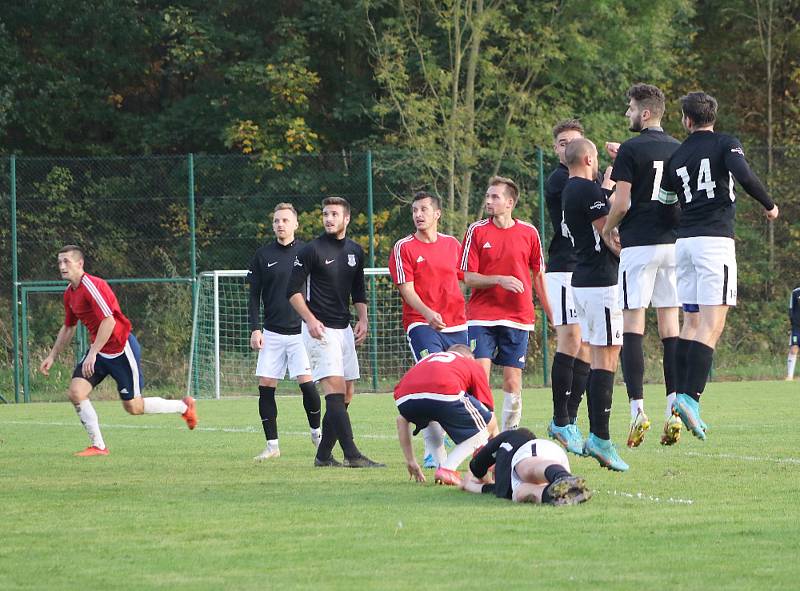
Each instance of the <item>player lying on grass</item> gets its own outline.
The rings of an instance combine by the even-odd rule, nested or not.
[[[79,246],[67,245],[58,252],[58,265],[61,277],[69,282],[64,294],[65,319],[51,351],[39,366],[40,373],[47,375],[59,353],[71,343],[79,319],[90,333],[92,344],[75,367],[69,387],[68,396],[89,436],[91,445],[75,455],[82,456],[109,455],[100,430],[98,417],[89,398],[91,392],[108,374],[115,380],[123,406],[131,415],[169,413],[180,413],[190,429],[194,429],[197,423],[194,398],[187,396],[180,400],[169,400],[157,397],[142,398],[141,391],[143,383],[140,358],[140,348],[137,340],[131,331],[131,323],[122,313],[115,294],[104,280],[84,272],[84,256]]]
[[[563,449],[557,444],[551,441],[537,438],[533,432],[524,427],[509,431],[505,431],[493,439],[477,453],[470,463],[470,469],[459,487],[466,491],[476,493],[490,493],[499,498],[509,499],[515,502],[525,502],[558,505],[569,505],[581,503],[591,498],[592,493],[586,486],[584,479],[571,474],[568,459]],[[489,473],[491,466],[495,467],[493,484]]]
[[[410,369],[395,387],[394,397],[400,415],[397,419],[398,436],[410,477],[424,483],[425,477],[415,457],[412,446],[410,423],[416,424],[414,435],[433,421],[437,422],[457,445],[451,450],[435,473],[435,481],[441,484],[460,485],[460,475],[456,471],[459,465],[477,449],[486,443],[489,436],[497,433],[497,426],[493,411],[494,406],[493,397],[484,371],[467,346],[459,344],[451,347],[445,352],[432,353]]]

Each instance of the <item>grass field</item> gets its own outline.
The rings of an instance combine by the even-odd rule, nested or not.
[[[395,406],[388,395],[360,395],[350,407],[357,441],[366,455],[389,463],[386,470],[315,469],[299,397],[279,398],[282,458],[258,465],[250,459],[263,448],[255,398],[199,402],[200,426],[191,433],[175,415],[130,417],[116,401],[96,403],[111,456],[75,459],[71,453],[86,446],[86,436],[69,403],[0,406],[0,589],[584,589],[797,589],[800,578],[800,436],[800,386],[795,382],[710,383],[704,398],[702,415],[711,426],[706,443],[687,436],[673,449],[658,445],[664,393],[656,386],[647,389],[648,410],[655,425],[641,449],[620,452],[632,469],[624,474],[602,471],[594,460],[571,457],[573,472],[584,475],[596,494],[588,503],[574,507],[523,506],[433,485],[409,483],[394,433]],[[549,390],[526,390],[523,423],[543,436],[550,406]],[[623,386],[616,387],[612,435],[623,448],[629,416]]]

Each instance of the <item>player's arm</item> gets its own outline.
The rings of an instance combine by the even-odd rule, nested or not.
[[[358,345],[362,344],[366,340],[368,333],[368,315],[367,304],[363,302],[358,302],[354,304],[356,311],[358,320],[355,326],[354,331],[355,344]]]
[[[462,479],[460,487],[463,491],[479,494],[494,494],[495,488],[495,483],[486,483],[482,480],[477,478],[469,472],[467,472]]]
[[[433,310],[424,303],[415,290],[414,286],[414,282],[408,282],[397,285],[398,291],[405,302],[415,310],[421,314],[432,328],[438,331],[447,327],[439,313]]]
[[[406,462],[406,466],[410,476],[410,479],[414,479],[418,482],[424,483],[426,479],[414,455],[411,439],[411,434],[410,423],[401,415],[399,415],[396,422],[399,442]]]
[[[611,203],[610,210],[601,233],[604,241],[608,244],[612,239],[612,233],[618,226],[629,210],[631,205],[631,183],[619,180],[616,184],[615,197]]]
[[[603,216],[592,221],[592,224],[596,231],[601,235],[604,241],[615,256],[620,257],[621,247],[618,230],[614,229],[611,233],[608,239],[602,236],[602,231],[605,225],[608,216]]]
[[[77,324],[70,326],[63,324],[58,333],[54,344],[50,352],[47,356],[41,363],[38,370],[45,375],[49,375],[49,371],[55,360],[61,352],[72,340],[76,331]]]
[[[541,269],[537,272],[533,272],[532,279],[532,285],[538,299],[540,305],[546,316],[548,322],[552,325],[553,323],[553,315],[547,292],[545,280],[545,274]]]
[[[476,272],[464,271],[464,283],[469,287],[475,289],[484,289],[499,286],[502,288],[515,293],[524,293],[524,286],[521,280],[513,276],[499,275],[484,275]]]
[[[778,216],[778,207],[769,196],[764,186],[755,174],[750,168],[744,156],[743,150],[738,141],[732,141],[728,150],[726,149],[724,160],[728,169],[749,195],[755,199],[764,207],[767,219],[776,219]]]
[[[501,446],[508,438],[511,431],[504,431],[497,436],[489,440],[489,442],[474,456],[470,462],[469,467],[470,472],[478,479],[483,479],[496,461],[496,455]]]
[[[262,285],[258,258],[256,255],[252,260],[247,277],[247,281],[249,285],[248,312],[248,319],[251,332],[250,341],[251,348],[255,350],[260,350],[263,346],[263,335],[261,329],[261,320],[260,316],[261,304]]]
[[[307,326],[311,338],[320,339],[324,338],[325,326],[315,316],[308,307],[306,301],[304,293],[304,287],[314,259],[313,243],[309,243],[299,252],[293,265],[292,272],[287,287],[287,297],[289,302]]]
[[[359,345],[366,340],[368,332],[368,320],[367,303],[364,273],[364,254],[362,250],[357,255],[357,268],[353,279],[351,291],[351,296],[357,315],[358,319],[354,329],[355,344]]]
[[[84,378],[90,378],[94,373],[94,367],[97,355],[106,344],[113,333],[114,328],[116,324],[116,319],[112,316],[107,316],[101,322],[98,328],[95,340],[91,345],[84,359],[82,366],[82,374]]]

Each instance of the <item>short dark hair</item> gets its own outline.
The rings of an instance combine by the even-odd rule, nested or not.
[[[636,101],[640,108],[649,110],[655,119],[659,119],[663,116],[665,109],[665,96],[662,90],[653,85],[642,83],[638,83],[630,87],[626,94],[627,98]]]
[[[517,203],[519,196],[519,189],[517,185],[511,178],[499,176],[494,176],[489,179],[489,186],[495,186],[501,184],[505,184],[509,189],[512,198],[515,204]]]
[[[552,131],[554,140],[557,139],[558,135],[566,131],[573,130],[578,132],[582,135],[584,135],[584,130],[583,126],[579,120],[574,118],[561,121],[554,126]]]
[[[688,117],[697,126],[706,126],[714,123],[716,119],[718,104],[716,99],[712,96],[702,91],[692,92],[680,98],[681,108],[684,116]]]
[[[58,254],[70,253],[74,252],[78,253],[78,260],[84,260],[84,255],[83,251],[79,246],[70,244],[71,245],[66,245],[61,248],[58,252]]]
[[[335,196],[330,196],[323,199],[322,203],[322,207],[330,205],[337,205],[342,206],[346,215],[350,215],[351,210],[350,203],[345,199],[341,197]]]
[[[441,209],[441,205],[439,197],[430,193],[426,191],[419,191],[414,194],[412,201],[412,204],[417,201],[419,201],[427,198],[431,200],[431,202],[435,209],[439,210]]]

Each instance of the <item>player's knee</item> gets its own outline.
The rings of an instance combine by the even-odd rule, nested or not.
[[[132,415],[140,415],[144,413],[144,408],[143,399],[139,398],[135,398],[130,400],[122,400],[123,407],[125,411]]]

